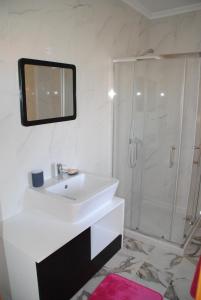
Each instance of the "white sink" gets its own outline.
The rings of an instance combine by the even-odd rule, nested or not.
[[[100,208],[109,203],[112,199],[118,187],[118,179],[110,178],[84,173],[80,173],[72,176],[68,176],[64,179],[55,181],[53,179],[50,183],[46,183],[44,187],[39,189],[30,189],[25,205],[26,208],[31,208],[38,209],[55,216],[65,221],[72,222],[78,222]]]

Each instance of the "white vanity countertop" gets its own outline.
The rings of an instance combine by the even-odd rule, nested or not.
[[[24,252],[28,256],[32,258],[34,262],[39,262],[43,260],[48,256],[64,245],[82,232],[102,218],[116,207],[120,205],[124,204],[124,200],[115,196],[112,201],[100,209],[95,211],[86,218],[78,223],[68,223],[60,220],[50,215],[43,213],[38,210],[25,210],[13,217],[3,222],[3,239],[10,243],[18,249]]]

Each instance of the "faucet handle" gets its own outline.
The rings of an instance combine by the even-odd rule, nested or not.
[[[57,171],[57,175],[61,175],[62,171],[62,164],[61,163],[57,163],[56,166]]]

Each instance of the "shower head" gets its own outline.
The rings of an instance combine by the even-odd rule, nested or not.
[[[148,59],[160,59],[163,57],[156,55],[154,55],[154,50],[150,48],[151,49],[148,49],[140,54],[140,55],[135,57],[136,61]]]
[[[139,56],[144,56],[149,54],[153,54],[154,52],[155,51],[151,48],[149,49],[148,49],[140,54]]]
[[[162,58],[162,56],[156,55],[152,55],[154,54],[154,50],[153,49],[149,49],[141,53],[137,56],[133,57],[122,58],[116,59],[113,60],[114,64],[116,62],[132,62],[146,60],[154,60],[152,59],[158,60]]]

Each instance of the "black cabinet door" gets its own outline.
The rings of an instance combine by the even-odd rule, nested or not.
[[[82,287],[84,283],[88,281],[88,272],[87,267],[90,263],[90,228],[83,232],[64,246],[55,252],[40,263],[36,264],[37,270],[40,299],[41,300],[65,300],[69,299]]]
[[[113,241],[100,253],[91,261],[90,229],[89,228],[83,232],[68,243],[41,262],[36,264],[39,290],[40,300],[69,300],[93,275],[101,269],[104,265],[121,247],[122,236],[120,235]]]

